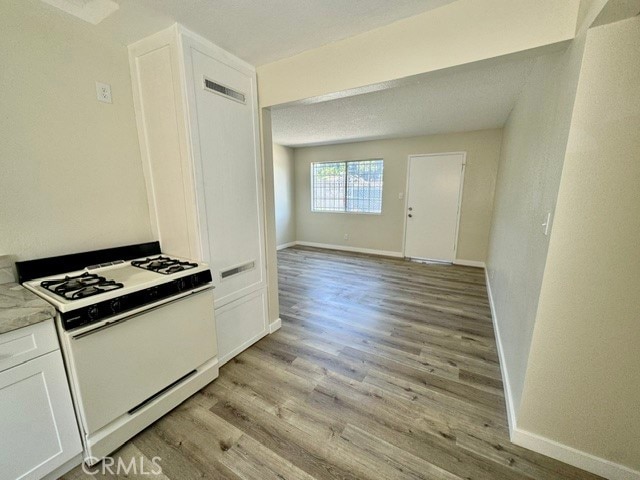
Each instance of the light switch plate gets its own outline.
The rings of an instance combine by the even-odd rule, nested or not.
[[[96,89],[97,97],[98,101],[105,103],[112,103],[111,85],[99,82],[96,82]]]
[[[551,214],[549,211],[546,216],[545,222],[542,225],[544,229],[544,235],[547,236],[549,235],[551,219]]]

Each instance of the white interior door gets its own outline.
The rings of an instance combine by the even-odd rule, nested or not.
[[[409,156],[406,230],[405,235],[405,257],[450,262],[455,259],[459,212],[461,200],[465,157],[465,153],[453,153],[448,154]]]

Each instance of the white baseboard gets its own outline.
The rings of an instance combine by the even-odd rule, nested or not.
[[[339,245],[302,241],[296,241],[278,246],[276,250],[279,250],[297,245],[343,251],[361,253],[399,258],[404,258],[403,252],[372,249]],[[485,268],[485,263],[480,261],[460,259],[456,259],[453,263],[457,265]]]
[[[512,391],[508,373],[506,368],[506,364],[500,331],[497,320],[494,301],[490,283],[488,270],[485,267],[485,276],[488,296],[495,335],[501,372],[503,381],[503,386],[506,405],[510,438],[513,440],[513,432],[516,422],[515,404],[514,406]]]
[[[474,267],[481,268],[485,268],[485,263],[481,261],[469,260],[461,259],[457,259],[453,261],[453,264],[457,265]]]
[[[269,328],[269,332],[270,334],[275,332],[276,331],[281,328],[281,318],[277,318],[274,322],[270,323]]]
[[[531,432],[521,429],[516,426],[511,433],[511,441],[517,445],[542,454],[601,476],[610,480],[640,480],[640,472],[627,467],[574,448]]]
[[[359,253],[400,258],[403,258],[404,256],[402,252],[380,250],[356,247],[311,242],[301,241],[297,241],[296,245],[306,246],[326,249],[343,251]]]
[[[295,246],[298,243],[295,241],[291,242],[289,242],[284,244],[278,245],[276,248],[278,251],[283,249]]]
[[[611,480],[640,480],[640,472],[627,467],[593,455],[523,429],[517,426],[515,407],[505,360],[501,337],[496,315],[495,308],[488,272],[485,268],[485,274],[488,294],[500,363],[500,367],[503,379],[504,392],[506,404],[510,438],[512,443],[604,477]]]

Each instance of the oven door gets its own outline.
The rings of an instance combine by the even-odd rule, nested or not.
[[[67,344],[75,390],[85,433],[91,434],[123,415],[131,414],[140,406],[191,373],[204,363],[216,356],[217,348],[212,289],[208,289],[161,305],[124,319],[119,322],[75,335],[68,333]]]

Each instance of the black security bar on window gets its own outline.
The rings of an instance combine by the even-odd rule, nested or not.
[[[382,212],[383,172],[383,159],[377,159],[370,160],[311,163],[312,197],[312,211],[319,212],[368,213],[378,214]]]

